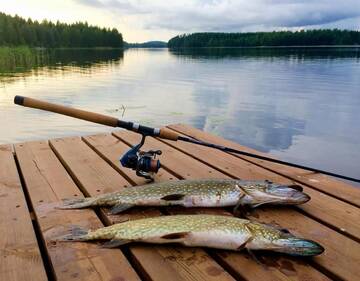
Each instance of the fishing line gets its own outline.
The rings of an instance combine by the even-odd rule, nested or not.
[[[140,143],[134,146],[120,158],[120,162],[123,167],[129,168],[135,170],[137,175],[149,179],[153,179],[153,175],[160,169],[160,161],[155,157],[162,154],[160,150],[150,150],[146,152],[140,150],[144,143],[147,136],[157,137],[174,141],[182,141],[195,144],[217,149],[226,152],[234,153],[279,164],[323,174],[355,182],[360,183],[360,179],[355,178],[319,169],[293,163],[275,159],[268,157],[243,151],[183,136],[178,133],[167,128],[155,128],[144,126],[140,124],[121,120],[114,117],[65,106],[56,104],[21,96],[14,96],[14,103],[22,106],[44,110],[84,120],[108,126],[119,127],[141,134],[142,138]]]

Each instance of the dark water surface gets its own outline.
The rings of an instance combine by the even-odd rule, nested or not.
[[[56,50],[39,52],[26,62],[12,62],[10,67],[0,68],[0,144],[72,135],[89,134],[112,130],[106,127],[54,114],[12,105],[14,95],[22,95],[82,108],[106,114],[155,126],[177,123],[185,123],[259,150],[270,153],[282,159],[333,171],[356,177],[360,176],[360,49],[306,48],[292,49],[208,49],[177,51],[169,51],[165,49],[131,49],[124,52],[111,50]]]

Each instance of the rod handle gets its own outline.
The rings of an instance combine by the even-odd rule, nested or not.
[[[159,137],[163,139],[174,140],[172,141],[177,141],[180,135],[180,134],[176,132],[169,129],[163,127],[163,128],[160,129]]]
[[[20,105],[27,107],[39,109],[56,113],[88,121],[108,126],[117,127],[119,121],[117,118],[97,113],[95,113],[83,110],[65,106],[51,103],[17,95],[14,99],[14,103]]]

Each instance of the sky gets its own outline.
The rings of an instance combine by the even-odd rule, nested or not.
[[[103,27],[117,28],[123,35],[126,42],[142,42],[152,40],[161,40],[166,41],[179,34],[205,31],[238,32],[255,31],[294,30],[318,28],[335,28],[360,30],[360,0],[10,0],[0,0],[0,11],[9,14],[40,20],[47,19],[53,21],[60,21],[70,23],[78,21],[86,21],[91,24]]]

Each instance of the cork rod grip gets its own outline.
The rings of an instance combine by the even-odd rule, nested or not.
[[[176,133],[176,132],[169,129],[163,127],[163,128],[160,129],[160,132],[159,137],[165,139],[174,140],[172,141],[177,141],[180,135],[181,134]]]
[[[14,103],[20,105],[27,107],[39,109],[56,113],[88,121],[113,127],[117,127],[118,123],[118,119],[113,117],[78,109],[46,102],[38,100],[31,98],[20,96],[15,96]]]

